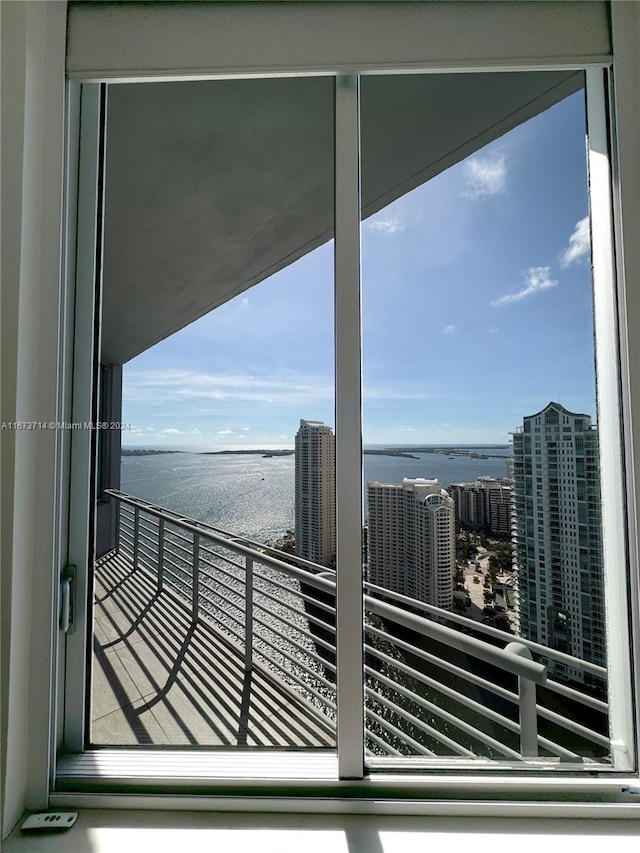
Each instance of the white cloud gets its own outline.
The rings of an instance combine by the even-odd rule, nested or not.
[[[525,274],[525,286],[520,290],[514,293],[507,294],[491,302],[492,305],[496,306],[516,302],[528,297],[536,293],[542,292],[557,286],[559,282],[550,278],[550,267],[530,267]]]
[[[489,333],[492,334],[496,333],[500,330],[496,327],[493,327],[489,329]]]
[[[176,428],[167,428],[160,431],[159,435],[180,434],[182,434],[182,431]]]
[[[222,435],[232,435],[234,430],[230,429],[222,429],[224,430],[219,430],[218,429],[217,434]]]
[[[446,326],[442,329],[442,334],[446,335],[450,335],[456,331],[457,327],[456,325],[451,324]]]
[[[464,163],[464,170],[465,184],[462,192],[463,196],[472,199],[488,198],[504,192],[506,187],[506,178],[507,170],[504,156],[497,157],[493,156],[476,156]]]
[[[590,248],[589,217],[587,216],[576,223],[574,230],[569,239],[569,244],[560,255],[560,263],[564,269],[573,263],[578,261],[589,254]]]
[[[257,403],[292,403],[302,405],[322,399],[333,400],[333,384],[320,377],[301,374],[294,371],[279,371],[269,375],[208,373],[176,369],[150,369],[129,372],[125,375],[123,395],[127,402],[151,403],[158,404],[205,400],[218,401],[247,401]]]
[[[369,228],[387,235],[391,235],[405,230],[406,226],[396,214],[383,213],[375,216],[368,223]]]

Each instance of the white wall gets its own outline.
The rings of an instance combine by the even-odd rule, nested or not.
[[[66,2],[3,2],[1,6],[2,40],[2,421],[57,421],[58,329],[60,278],[60,251]],[[26,806],[46,804],[49,742],[49,687],[52,675],[52,590],[57,571],[58,536],[55,507],[57,436],[56,430],[13,431],[2,430],[2,725],[1,729],[3,805],[2,826],[5,835]]]

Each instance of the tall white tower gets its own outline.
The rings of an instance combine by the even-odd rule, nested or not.
[[[513,434],[514,487],[513,524],[514,565],[517,572],[519,633],[524,637],[599,665],[605,665],[605,623],[604,614],[598,435],[588,415],[569,412],[559,404],[551,402],[541,412],[523,418],[523,426]],[[584,674],[556,662],[552,668],[555,676],[582,680]]]
[[[302,420],[295,439],[295,520],[296,554],[324,566],[334,565],[335,560],[336,544],[335,491],[335,437],[331,428],[322,422]]]
[[[374,481],[367,484],[368,508],[368,565],[369,579],[372,583],[446,609],[452,608],[453,580],[455,569],[455,507],[453,501],[437,480],[405,478],[402,484],[382,484]]]

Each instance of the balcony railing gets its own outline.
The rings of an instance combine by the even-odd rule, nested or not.
[[[606,684],[606,670],[599,666],[377,586],[364,583],[365,641],[364,653],[366,739],[371,761],[386,761],[403,756],[420,756],[426,761],[445,758],[467,761],[532,762],[537,768],[542,764],[608,763],[610,747],[607,732],[608,708],[592,686]],[[259,663],[333,723],[336,717],[335,572],[267,546],[180,515],[112,489],[108,493],[117,505],[117,552],[130,558],[133,568],[153,575],[158,591],[171,590],[180,597],[194,622],[206,621],[242,649],[247,670]],[[564,683],[547,677],[551,667],[571,673],[575,681]]]

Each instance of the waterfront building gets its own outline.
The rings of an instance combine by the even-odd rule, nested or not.
[[[336,541],[335,497],[335,437],[331,428],[320,421],[302,420],[295,438],[295,524],[296,552],[299,556],[324,566],[335,565]]]
[[[598,434],[588,415],[569,412],[559,404],[551,402],[540,412],[524,418],[522,427],[513,434],[514,481],[513,522],[514,565],[518,588],[518,630],[521,636],[600,665],[605,665],[605,618],[604,613]],[[552,665],[553,676],[582,681],[583,673],[558,663]]]
[[[437,480],[405,478],[401,484],[385,484],[370,481],[367,485],[368,509],[368,577],[372,583],[446,609],[452,609],[453,579],[455,568],[455,513],[454,502]]]
[[[511,529],[511,509],[512,495],[511,482],[504,478],[482,477],[471,483],[459,483],[449,485],[447,490],[454,501],[456,510],[456,518],[466,526],[484,529],[496,534],[508,534]]]

